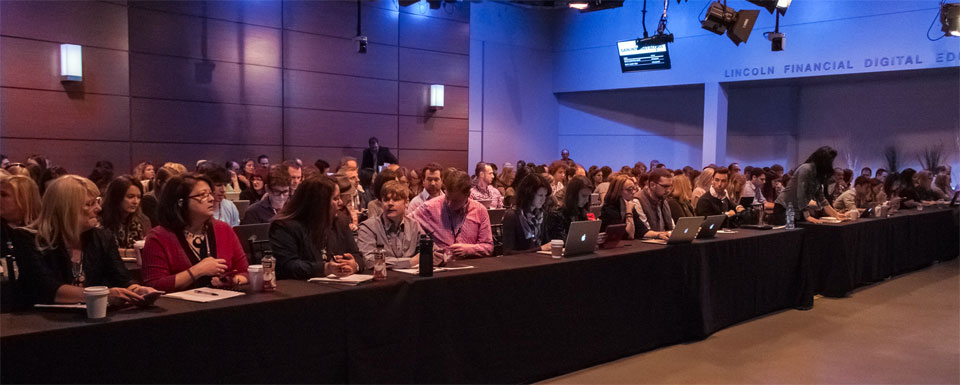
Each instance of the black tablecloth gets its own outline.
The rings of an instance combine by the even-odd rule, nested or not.
[[[928,208],[922,211],[912,210],[899,212],[888,218],[870,218],[839,224],[818,224],[804,223],[798,224],[807,231],[803,248],[805,255],[812,263],[810,274],[814,283],[813,291],[831,297],[843,297],[856,288],[896,275],[916,270],[929,265],[935,261],[956,258],[960,252],[960,231],[957,226],[957,210],[948,208]]]
[[[807,301],[802,296],[802,230],[762,232],[744,229],[736,234],[720,234],[717,239],[664,247],[632,241],[630,246],[557,261],[543,255],[527,254],[468,261],[476,269],[439,273],[428,279],[391,271],[387,280],[354,287],[320,285],[284,280],[276,294],[257,294],[201,305],[161,297],[154,309],[112,311],[107,322],[91,323],[79,312],[5,314],[0,317],[2,382],[340,382],[419,383],[532,382],[670,344],[699,339],[729,325]]]

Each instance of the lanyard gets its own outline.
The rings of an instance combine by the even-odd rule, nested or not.
[[[460,227],[456,228],[455,227],[453,219],[451,215],[451,210],[445,206],[444,208],[446,211],[446,215],[451,227],[451,232],[453,236],[453,244],[456,244],[459,236],[463,229],[463,225],[466,221],[466,214],[465,212],[464,217],[460,223]]]

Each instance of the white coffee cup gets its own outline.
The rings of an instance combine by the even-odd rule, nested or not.
[[[105,286],[92,286],[83,289],[85,299],[88,319],[100,319],[106,317],[106,313],[108,305],[109,288]]]
[[[142,251],[145,245],[145,241],[144,240],[134,241],[134,248],[136,251],[137,266],[142,266]]]
[[[564,242],[563,240],[558,240],[556,239],[551,241],[551,254],[552,258],[558,259],[562,257]]]
[[[263,287],[263,270],[262,265],[248,265],[249,285],[249,292],[261,292]]]

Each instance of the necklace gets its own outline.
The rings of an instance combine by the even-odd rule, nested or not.
[[[73,261],[71,258],[71,271],[73,280],[71,285],[82,287],[85,280],[85,277],[83,269],[83,253],[81,249],[79,261]]]

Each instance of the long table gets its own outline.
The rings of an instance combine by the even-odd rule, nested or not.
[[[802,230],[767,232],[744,230],[715,239],[676,246],[652,245],[634,241],[627,246],[590,255],[556,260],[535,253],[469,261],[476,269],[438,273],[431,279],[391,271],[387,280],[354,287],[320,285],[297,281],[281,281],[277,293],[260,293],[204,304],[161,298],[153,308],[113,311],[105,322],[86,321],[82,312],[34,312],[0,315],[0,381],[5,382],[441,382],[531,382],[666,345],[699,339],[727,325],[798,304]]]
[[[804,223],[798,224],[807,231],[803,249],[811,263],[811,271],[805,274],[811,277],[814,291],[829,297],[844,297],[857,288],[900,274],[913,271],[939,261],[956,258],[960,252],[960,228],[956,209],[928,207],[924,210],[904,210],[886,218],[869,218],[838,224],[818,224]]]
[[[533,253],[468,261],[475,269],[437,273],[430,279],[391,271],[387,280],[351,287],[282,280],[277,293],[257,293],[202,305],[162,297],[153,308],[112,311],[104,322],[87,321],[81,312],[34,312],[0,315],[0,382],[253,382],[499,383],[536,381],[663,346],[701,339],[727,326],[779,310],[811,307],[813,294],[830,279],[812,274],[827,265],[811,238],[822,235],[814,226],[801,229],[764,231],[744,230],[691,244],[663,246],[631,241],[626,247],[558,260]],[[934,239],[921,229],[950,218],[956,227],[956,210],[928,210],[880,221],[896,228],[918,226],[907,232],[910,245],[942,243],[938,246],[914,250],[929,256],[902,257],[897,272],[922,267],[920,262],[954,252],[958,233],[932,233],[946,238]],[[872,220],[836,226],[840,229],[874,225]],[[868,252],[849,254],[867,260]]]

